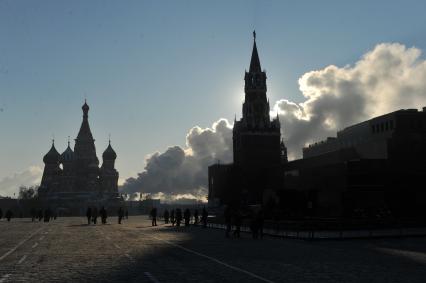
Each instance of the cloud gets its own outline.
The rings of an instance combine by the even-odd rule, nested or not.
[[[170,147],[163,152],[157,152],[151,155],[146,158],[144,171],[138,174],[136,178],[128,178],[120,189],[124,192],[129,193],[139,192],[157,194],[156,196],[166,198],[164,195],[168,195],[168,199],[178,199],[180,195],[189,198],[205,199],[207,192],[207,167],[218,160],[225,163],[232,161],[232,127],[226,119],[221,119],[213,124],[211,128],[203,128],[196,126],[189,130],[186,136],[186,147],[174,146]]]
[[[421,51],[415,47],[408,48],[401,44],[395,43],[381,43],[364,55],[352,66],[339,67],[331,65],[323,69],[305,73],[299,80],[300,90],[306,99],[303,103],[297,104],[284,99],[277,101],[273,108],[274,113],[279,113],[282,124],[282,130],[291,158],[301,157],[302,147],[315,141],[321,140],[329,136],[335,136],[336,132],[348,126],[386,113],[405,108],[415,108],[426,106],[426,61],[421,58]]]
[[[12,196],[15,192],[17,197],[20,186],[26,186],[37,185],[40,183],[43,171],[42,167],[36,166],[31,166],[26,170],[19,173],[15,173],[14,175],[5,177],[0,180],[0,196]]]
[[[397,43],[382,43],[362,56],[355,64],[342,67],[331,65],[322,69],[305,73],[299,80],[299,86],[305,101],[301,103],[296,103],[283,99],[277,101],[273,107],[271,115],[279,114],[282,127],[281,131],[287,146],[290,159],[301,157],[303,147],[310,143],[324,139],[329,136],[335,136],[337,131],[355,123],[383,114],[403,108],[413,108],[426,106],[426,61],[421,58],[421,51],[415,47],[409,48]],[[210,128],[203,129],[197,126],[192,128],[186,136],[186,147],[173,146],[161,153],[157,152],[149,156],[146,160],[145,170],[136,177],[127,179],[122,188],[124,192],[138,192],[151,193],[166,199],[165,195],[173,196],[182,195],[200,196],[206,194],[207,178],[207,167],[219,160],[224,163],[232,161],[232,131],[230,123],[224,119],[220,119]]]

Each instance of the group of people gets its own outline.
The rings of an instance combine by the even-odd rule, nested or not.
[[[192,219],[193,225],[197,226],[201,223],[203,227],[207,227],[208,212],[204,207],[201,213],[201,218],[197,209],[194,210],[193,214],[191,214],[191,210],[189,208],[185,209],[183,214],[181,208],[173,209],[169,212],[169,210],[165,208],[163,215],[164,223],[167,224],[171,223],[173,227],[176,225],[177,227],[181,226],[183,220],[185,226],[189,227]],[[151,208],[150,216],[152,221],[152,226],[157,226],[157,208]]]
[[[51,220],[56,220],[57,218],[57,213],[53,211],[49,208],[45,209],[44,210],[40,209],[38,211],[34,208],[32,208],[30,212],[32,221],[33,223],[37,218],[39,222],[42,220],[45,222],[49,222]]]
[[[100,215],[101,218],[101,223],[106,225],[107,221],[108,215],[107,211],[103,205],[99,211],[98,210],[96,206],[94,207],[88,207],[86,211],[87,223],[89,225],[92,223],[96,225],[97,224],[97,220]],[[124,208],[120,207],[117,213],[118,217],[118,224],[121,224],[124,217],[128,220],[128,211],[123,209]]]
[[[250,228],[252,235],[253,239],[263,238],[264,216],[262,208],[257,211],[252,211],[248,214],[243,214],[242,210],[238,208],[234,208],[227,206],[224,211],[225,229],[225,237],[229,238],[231,237],[232,226],[236,227],[235,228],[232,234],[233,238],[240,238],[241,227],[243,222],[243,218],[249,218],[250,222]]]
[[[35,208],[31,208],[30,213],[31,218],[32,222],[35,222],[36,220],[41,221],[48,222],[52,220],[56,220],[58,216],[56,212],[53,211],[49,208],[43,210],[43,209],[36,210]],[[13,210],[9,209],[8,209],[5,214],[4,216],[9,223],[14,216]],[[0,219],[4,218],[3,217],[3,213],[0,207]],[[20,217],[22,218],[22,212]]]
[[[106,224],[108,215],[107,214],[107,210],[106,210],[103,205],[99,211],[98,211],[97,207],[88,207],[86,211],[87,222],[89,226],[92,223],[96,225],[97,223],[97,219],[100,215],[102,223],[102,224]]]

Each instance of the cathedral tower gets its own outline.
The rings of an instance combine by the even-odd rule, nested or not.
[[[101,186],[105,192],[110,193],[117,193],[118,189],[117,185],[118,183],[119,174],[115,167],[115,162],[117,155],[111,145],[111,141],[109,141],[109,145],[103,153],[102,157],[103,161],[100,171],[100,178]]]
[[[97,178],[99,171],[99,161],[96,155],[96,151],[93,136],[91,132],[88,120],[88,113],[90,109],[86,101],[82,107],[83,115],[83,120],[78,134],[75,140],[74,155],[75,160],[74,163],[74,168],[76,176],[76,185],[78,190],[87,191],[93,191],[97,190]]]
[[[59,177],[61,174],[61,170],[59,166],[60,162],[60,155],[56,149],[54,144],[54,140],[52,140],[52,144],[50,149],[47,154],[43,157],[43,161],[45,165],[41,182],[39,191],[42,195],[56,189],[58,185]]]

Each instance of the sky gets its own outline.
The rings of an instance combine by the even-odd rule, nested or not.
[[[147,168],[147,156],[156,156],[155,152],[166,153],[169,147],[183,149],[185,155],[188,149],[194,149],[188,142],[206,129],[213,133],[221,132],[221,141],[228,140],[230,123],[241,116],[241,105],[243,100],[244,72],[249,64],[253,40],[251,31],[256,30],[259,53],[262,66],[267,72],[268,96],[276,111],[285,116],[283,108],[305,103],[310,99],[306,91],[300,90],[302,77],[316,76],[326,80],[322,74],[309,72],[324,70],[331,65],[337,66],[340,73],[348,66],[354,67],[369,52],[382,50],[374,48],[383,43],[397,43],[404,47],[385,44],[383,48],[410,60],[408,49],[413,47],[420,52],[413,55],[415,64],[422,64],[425,55],[419,53],[426,49],[426,1],[74,1],[0,1],[0,195],[11,195],[13,186],[37,182],[43,168],[42,157],[49,150],[52,137],[59,152],[66,148],[67,137],[75,138],[81,123],[82,115],[81,108],[85,98],[90,106],[89,119],[99,158],[107,145],[109,134],[118,156],[116,166],[120,174],[120,184],[130,177],[136,177]],[[227,119],[217,129],[213,124],[221,118]],[[334,125],[328,133],[344,125]],[[424,74],[412,69],[413,75]]]

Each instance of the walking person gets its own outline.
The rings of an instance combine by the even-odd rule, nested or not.
[[[9,223],[10,221],[13,216],[13,214],[11,210],[9,209],[8,209],[5,214],[5,218],[6,218]]]
[[[0,207],[0,221],[2,219],[3,215],[2,209]]]
[[[41,208],[38,212],[38,221],[40,222],[43,218],[43,212]]]
[[[207,226],[208,213],[205,207],[203,207],[201,220],[203,225],[203,228],[206,228]]]
[[[181,223],[182,219],[182,213],[181,209],[177,208],[179,209],[176,209],[176,226],[179,227]]]
[[[165,224],[168,224],[169,222],[169,211],[167,209],[164,211],[164,215],[163,216]]]
[[[48,208],[44,210],[44,222],[49,222],[50,220],[50,216],[51,218],[50,213],[50,209]]]
[[[118,224],[121,224],[122,220],[124,216],[124,212],[121,206],[118,211]]]
[[[35,214],[37,214],[35,208],[31,208],[31,211],[30,211],[32,222],[34,222],[37,215]],[[1,220],[1,215],[0,218]]]
[[[103,205],[100,211],[101,219],[102,220],[102,224],[106,224],[107,222],[107,212],[105,208],[104,207]]]
[[[190,221],[191,215],[190,211],[187,207],[187,209],[185,209],[184,214],[185,225],[187,228],[190,224]]]
[[[89,225],[90,225],[92,217],[92,211],[90,207],[88,207],[86,211],[87,223]]]
[[[152,221],[152,226],[157,226],[157,209],[154,207],[153,207],[150,213],[150,214]]]
[[[170,213],[170,220],[173,227],[175,224],[175,211],[173,208]]]
[[[125,215],[126,221],[128,218],[129,214],[127,209],[126,208]]]
[[[199,214],[197,208],[194,212],[194,225],[197,226],[199,222]]]
[[[92,220],[95,225],[97,224],[98,212],[98,210],[96,206],[94,208],[93,206],[92,213]]]

